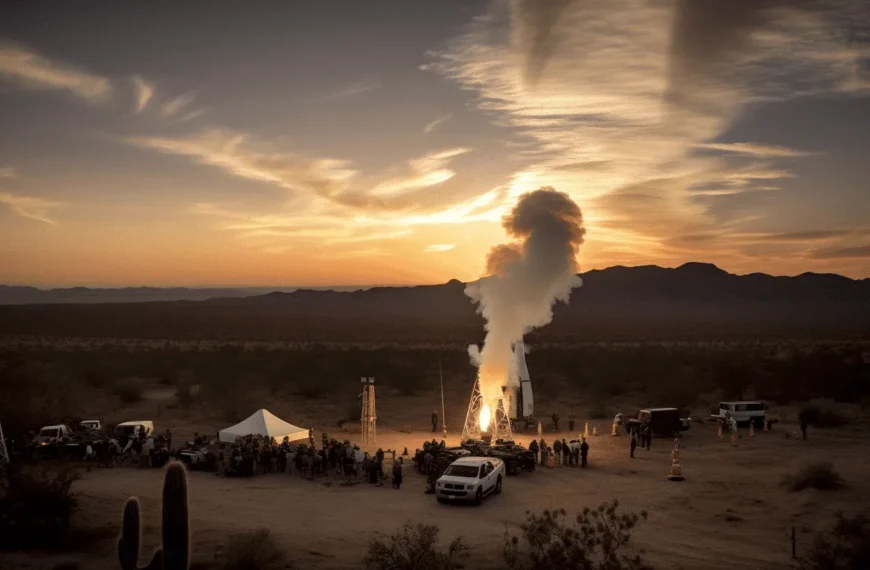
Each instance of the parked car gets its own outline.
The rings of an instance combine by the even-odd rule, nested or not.
[[[482,457],[464,457],[458,459],[448,466],[444,473],[436,482],[436,497],[439,502],[470,501],[479,506],[485,496],[500,493],[505,475],[505,467],[504,462],[496,458]]]
[[[678,436],[681,432],[690,429],[691,418],[681,418],[678,408],[649,408],[639,410],[635,418],[630,419],[625,423],[626,429],[629,433],[634,429],[638,429],[643,425],[649,425],[654,437],[673,437]]]

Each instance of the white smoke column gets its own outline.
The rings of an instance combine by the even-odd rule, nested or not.
[[[564,193],[558,192],[551,187],[544,188],[522,195],[511,213],[504,218],[503,226],[515,242],[494,247],[487,257],[487,276],[467,286],[464,293],[479,305],[478,312],[485,317],[487,334],[481,351],[475,344],[468,348],[472,360],[479,368],[478,377],[483,400],[494,409],[509,376],[513,360],[512,345],[531,330],[547,324],[552,320],[552,306],[557,301],[568,302],[571,290],[583,283],[577,275],[576,255],[585,235],[580,208]]]

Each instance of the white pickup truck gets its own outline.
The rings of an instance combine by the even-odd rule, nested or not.
[[[470,501],[479,506],[485,496],[500,493],[505,475],[505,465],[500,459],[485,457],[464,457],[458,459],[448,466],[444,473],[436,482],[436,497],[439,502]]]

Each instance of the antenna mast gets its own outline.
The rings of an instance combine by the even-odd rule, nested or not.
[[[0,471],[2,471],[11,461],[2,428],[2,423],[0,423]]]

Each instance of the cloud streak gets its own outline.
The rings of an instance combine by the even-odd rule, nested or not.
[[[355,82],[324,97],[325,100],[336,100],[350,97],[380,88],[382,84],[380,75],[376,74],[370,74]]]
[[[745,142],[738,142],[734,143],[704,143],[696,145],[698,149],[717,151],[765,158],[776,157],[784,158],[808,156],[814,154],[811,152],[798,150],[780,146]]]
[[[436,128],[443,123],[447,121],[452,118],[452,113],[447,113],[426,124],[423,129],[423,134],[428,134],[432,132]]]
[[[145,110],[152,98],[155,92],[155,86],[143,78],[142,76],[135,75],[130,79],[134,89],[135,103],[134,113],[138,114]]]
[[[161,114],[165,117],[175,117],[196,100],[196,92],[188,92],[163,103],[160,108]]]
[[[21,46],[6,44],[0,46],[0,75],[18,83],[23,89],[38,90],[65,90],[89,102],[100,102],[109,99],[112,94],[112,86],[110,80],[64,63],[53,61]]]
[[[4,204],[10,208],[12,212],[21,217],[51,225],[57,225],[56,221],[50,214],[52,210],[66,205],[65,203],[47,199],[10,193],[0,192],[0,204]]]
[[[430,253],[437,252],[444,252],[452,250],[455,248],[455,244],[431,244],[425,248],[425,251]]]

